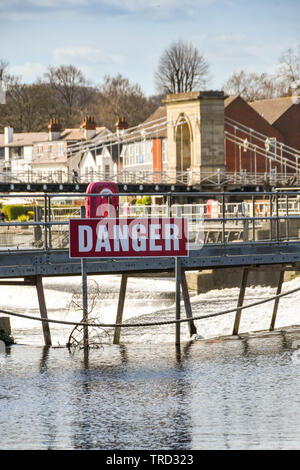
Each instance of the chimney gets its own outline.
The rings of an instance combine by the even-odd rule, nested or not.
[[[115,124],[116,130],[117,135],[119,135],[120,131],[123,131],[128,128],[128,125],[126,121],[125,117],[118,117],[118,118]]]
[[[57,140],[60,138],[61,134],[61,126],[57,118],[51,118],[48,127],[48,140],[51,141]]]
[[[86,116],[81,126],[82,129],[83,127],[84,133],[84,138],[85,140],[89,140],[95,136],[96,134],[96,125],[95,118],[91,116]]]
[[[11,127],[5,127],[4,130],[4,145],[7,145],[13,142],[13,128]]]

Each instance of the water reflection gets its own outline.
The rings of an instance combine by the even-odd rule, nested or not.
[[[300,397],[299,391],[300,367],[291,360],[291,344],[300,337],[299,329],[290,328],[281,333],[244,335],[241,339],[212,339],[182,343],[181,348],[176,348],[173,343],[150,344],[134,343],[117,345],[107,344],[97,350],[79,350],[72,354],[65,348],[42,348],[14,345],[9,348],[10,354],[6,354],[0,368],[0,429],[0,449],[178,449],[299,448],[300,437],[299,424],[300,414],[298,405]]]
[[[77,412],[76,423],[73,423],[74,432],[72,439],[73,447],[77,449],[105,449],[109,448],[122,449],[138,448],[142,449],[155,448],[167,448],[172,449],[189,448],[191,444],[191,418],[188,412],[188,402],[190,394],[189,384],[185,379],[185,370],[180,352],[175,348],[175,361],[168,364],[169,369],[155,361],[152,354],[146,359],[144,350],[144,356],[140,357],[142,364],[137,366],[136,361],[130,361],[126,345],[121,345],[117,347],[120,359],[113,364],[106,363],[99,366],[95,360],[94,351],[83,351],[84,358],[79,384],[70,399]],[[175,347],[168,345],[168,354]],[[186,347],[185,354],[189,351]]]

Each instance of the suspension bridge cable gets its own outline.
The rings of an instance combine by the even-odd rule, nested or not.
[[[265,299],[245,305],[210,314],[200,316],[192,317],[176,320],[170,320],[157,322],[135,323],[110,324],[100,323],[78,322],[72,322],[63,320],[45,319],[39,318],[39,317],[21,314],[0,309],[0,313],[27,319],[39,321],[47,323],[52,323],[68,325],[73,326],[80,326],[99,327],[104,328],[127,327],[145,327],[166,325],[193,321],[207,319],[235,312],[238,310],[242,310],[263,304],[282,297],[287,296],[296,292],[300,290],[300,287],[299,287],[283,293],[278,294],[267,299]]]

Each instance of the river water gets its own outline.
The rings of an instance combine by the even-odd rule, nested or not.
[[[300,449],[300,358],[295,347],[300,340],[299,311],[300,291],[280,300],[277,324],[282,330],[267,334],[256,331],[268,329],[273,306],[272,302],[243,311],[240,332],[251,332],[241,339],[227,338],[221,340],[216,337],[231,334],[235,314],[195,322],[199,333],[203,338],[190,341],[186,324],[181,325],[182,343],[180,352],[174,346],[174,325],[122,329],[120,345],[112,345],[112,330],[91,330],[90,335],[94,344],[87,356],[79,347],[70,349],[65,348],[72,326],[51,325],[53,348],[44,348],[40,322],[11,317],[12,333],[17,344],[0,353],[0,449],[146,449],[150,450],[253,449]],[[174,278],[141,278],[129,278],[124,315],[125,322],[157,321],[174,318]],[[80,277],[44,279],[44,284],[49,318],[80,321]],[[90,304],[94,303],[90,316],[105,322],[115,322],[120,276],[95,276],[89,280]],[[193,315],[203,315],[235,307],[239,289],[224,289],[192,296]],[[16,312],[39,316],[38,304],[34,287],[2,287],[1,308]],[[246,293],[246,304],[274,295],[274,289],[265,287],[249,287]],[[300,278],[284,284],[284,291],[300,286]]]

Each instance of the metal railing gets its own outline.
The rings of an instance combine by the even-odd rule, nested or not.
[[[275,167],[268,171],[263,172],[249,171],[242,169],[241,171],[229,172],[220,169],[214,172],[205,172],[197,170],[175,171],[176,170],[154,171],[133,171],[125,170],[115,173],[91,171],[87,172],[79,172],[75,179],[71,173],[62,171],[0,171],[0,183],[9,184],[13,185],[19,183],[30,185],[35,183],[44,184],[89,184],[90,182],[109,181],[124,185],[131,184],[141,185],[148,184],[168,184],[172,185],[179,184],[198,187],[202,185],[221,188],[226,185],[246,186],[253,185],[261,186],[267,184],[281,186],[300,185],[300,171],[288,171],[287,164],[284,172],[278,172]],[[295,170],[295,166],[291,164]]]
[[[164,205],[120,205],[120,218],[151,217],[184,217],[188,218],[190,249],[200,249],[203,244],[251,243],[279,243],[300,242],[299,234],[300,226],[300,192],[238,193],[181,193],[157,193],[165,199]],[[80,207],[74,204],[83,204],[83,197],[100,197],[96,194],[65,194],[64,198],[72,200],[73,208],[66,214],[62,214],[63,208],[55,207],[55,200],[62,195],[55,193],[35,195],[34,206],[40,209],[35,212],[35,219],[24,222],[16,220],[0,222],[0,252],[6,252],[18,250],[38,250],[67,249],[69,241],[69,218],[80,217]],[[175,201],[185,196],[195,198],[195,204],[183,204]],[[4,202],[16,196],[3,194],[0,198]],[[23,198],[23,203],[29,200],[29,195],[25,194],[17,197]],[[141,197],[140,193],[129,193],[130,198]],[[30,194],[30,204],[31,209],[33,196]],[[153,193],[149,196],[158,196]],[[118,195],[125,197],[123,193]]]
[[[250,140],[253,138],[258,141],[264,146],[270,137],[257,131],[257,130],[251,128],[226,116],[225,116],[224,120],[226,125],[233,129],[233,132],[239,132],[244,134],[248,136]],[[294,160],[300,157],[300,152],[299,150],[289,146],[282,142],[276,140],[276,148],[279,151],[278,156],[282,156],[282,151],[289,157]]]

